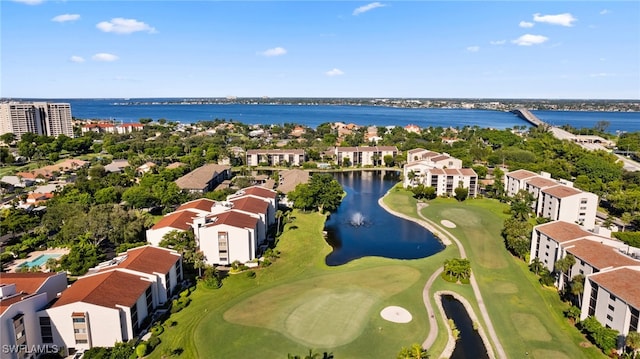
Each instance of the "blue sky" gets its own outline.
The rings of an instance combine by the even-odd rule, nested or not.
[[[136,1],[0,0],[0,96],[61,98],[78,97],[302,97],[569,98],[640,99],[640,2],[584,1],[498,1],[386,1],[372,2],[330,1],[228,2],[206,1]]]

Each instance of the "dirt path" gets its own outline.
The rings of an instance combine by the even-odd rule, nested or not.
[[[390,213],[401,218],[406,219],[419,224],[436,235],[443,244],[448,245],[455,241],[460,253],[461,258],[467,258],[465,249],[459,240],[445,229],[440,226],[431,220],[422,215],[421,210],[427,205],[423,203],[417,203],[417,212],[421,220],[416,219],[398,212],[391,210],[383,201],[381,197],[378,202],[381,207]],[[485,305],[476,280],[472,272],[470,281],[478,306],[487,328],[488,333],[496,349],[498,358],[503,359],[507,358],[506,354],[498,338]],[[437,335],[438,329],[433,308],[429,299],[429,294],[432,284],[444,268],[440,268],[428,280],[423,290],[423,300],[429,316],[430,331],[427,337],[423,343],[423,348],[429,348],[433,343]]]

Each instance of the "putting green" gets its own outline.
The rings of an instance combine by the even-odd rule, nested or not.
[[[385,266],[371,269],[325,275],[275,287],[252,296],[232,307],[224,313],[223,318],[229,322],[242,325],[268,328],[279,332],[296,342],[311,347],[332,348],[352,342],[360,335],[372,317],[377,317],[378,313],[373,311],[374,306],[389,297],[405,290],[420,278],[420,272],[413,268],[405,266]]]
[[[286,318],[285,325],[286,335],[292,336],[297,341],[312,347],[321,347],[330,348],[349,343],[359,336],[365,324],[371,308],[378,298],[370,292],[354,290],[339,293],[335,291],[325,292],[314,298],[300,305]]]

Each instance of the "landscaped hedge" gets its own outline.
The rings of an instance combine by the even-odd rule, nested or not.
[[[613,237],[614,237],[633,247],[640,247],[640,232],[612,232]]]

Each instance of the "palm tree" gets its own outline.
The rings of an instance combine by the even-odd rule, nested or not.
[[[575,257],[570,254],[565,257],[555,262],[555,269],[559,274],[558,285],[559,289],[563,287],[565,277],[568,278],[569,272],[573,266],[576,262]]]
[[[540,271],[544,268],[544,265],[538,257],[535,257],[529,266],[530,270],[536,274],[537,275],[539,275]]]
[[[640,332],[632,331],[630,331],[625,340],[625,345],[629,348],[633,350],[631,351],[635,354],[640,348]]]
[[[277,210],[275,214],[275,218],[277,219],[276,236],[278,236],[280,233],[280,226],[281,220],[283,216],[284,212],[281,210]]]
[[[397,359],[427,359],[430,357],[426,349],[422,348],[421,344],[414,344],[409,347],[403,347],[397,356]]]
[[[581,302],[582,302],[581,297],[584,290],[584,283],[585,279],[584,275],[580,274],[578,274],[572,278],[570,285],[570,290],[571,294],[575,296],[577,299],[577,305],[580,306]]]

